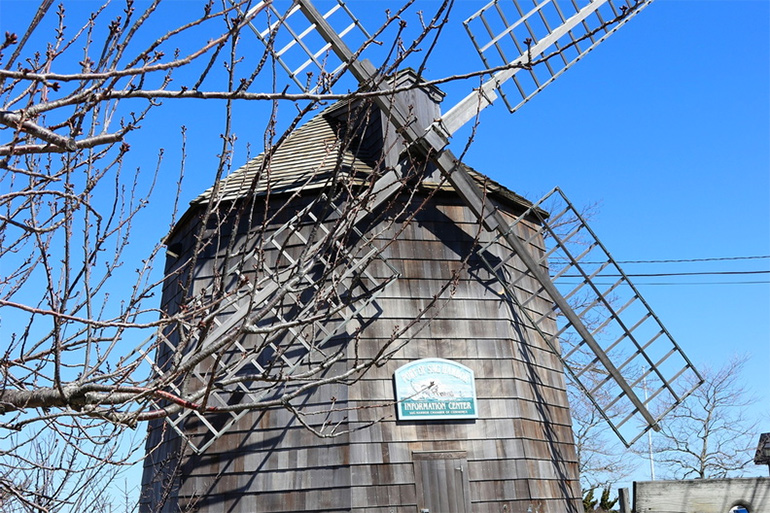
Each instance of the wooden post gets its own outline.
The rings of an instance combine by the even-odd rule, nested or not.
[[[629,498],[628,488],[618,488],[618,493],[619,513],[631,513],[631,510]]]

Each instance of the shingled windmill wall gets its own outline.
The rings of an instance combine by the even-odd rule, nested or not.
[[[414,216],[405,228],[386,214],[366,232],[377,235],[372,245],[382,248],[382,260],[371,263],[368,271],[384,281],[392,276],[391,266],[401,274],[356,321],[350,323],[335,343],[350,344],[347,359],[336,363],[340,368],[377,353],[401,329],[410,326],[398,339],[405,342],[383,366],[374,366],[353,384],[322,387],[303,398],[306,410],[336,410],[326,419],[348,433],[334,438],[319,438],[298,424],[292,413],[280,407],[247,414],[201,454],[179,453],[186,443],[161,421],[151,424],[144,480],[143,511],[191,509],[203,512],[415,512],[430,508],[431,513],[474,512],[579,512],[578,471],[562,367],[558,358],[534,332],[526,329],[497,279],[488,273],[476,251],[478,241],[489,239],[472,213],[450,190],[428,183],[412,196],[405,196],[391,208],[398,221]],[[393,374],[398,367],[421,358],[444,358],[464,365],[475,371],[478,419],[399,421],[395,417]],[[278,210],[292,196],[296,211],[312,199],[312,187],[306,187],[308,177],[321,182],[325,178],[321,156],[335,132],[332,114],[318,116],[288,139],[275,156],[270,199]],[[198,212],[206,207],[207,195],[192,207],[167,243],[176,250],[167,270],[185,259],[197,235],[209,233],[211,237],[247,239],[250,232],[227,227],[214,231],[200,224]],[[386,122],[375,118],[365,143],[356,155],[344,155],[351,167],[363,170],[385,152],[385,165],[392,165],[399,149],[390,145]],[[527,201],[476,174],[500,209],[515,216],[526,208]],[[414,91],[406,95],[423,125],[438,116],[436,92]],[[214,278],[217,250],[203,256],[193,271],[199,291]],[[164,292],[163,307],[172,312],[184,298],[175,282],[169,281]],[[249,165],[228,180],[225,193],[237,196],[240,184],[248,184]],[[527,306],[540,313],[550,312],[551,304],[541,296]],[[507,272],[513,277],[524,271],[514,259]],[[310,195],[291,196],[302,183]],[[430,306],[422,320],[410,325],[417,313]],[[543,252],[536,238],[530,244],[532,252]],[[516,225],[522,237],[528,229],[527,222]],[[507,248],[497,246],[490,250],[501,257]],[[186,425],[192,438],[200,426]],[[536,285],[525,280],[522,285],[536,291]]]

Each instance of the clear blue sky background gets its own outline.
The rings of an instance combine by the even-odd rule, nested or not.
[[[465,162],[533,201],[558,185],[579,207],[599,203],[591,225],[617,260],[695,259],[770,255],[770,0],[658,0],[513,116],[500,104],[484,110],[476,139]],[[761,421],[760,430],[770,432],[770,276],[757,275],[640,278],[634,282],[695,364],[720,366],[736,353],[752,354],[743,376],[758,398],[754,413]],[[221,117],[209,104],[166,102],[160,116],[145,124],[155,129],[133,134],[129,142],[140,150],[136,163],[146,165],[158,146],[166,146],[162,186],[173,192],[178,158],[179,124],[190,128],[188,171],[182,198],[185,203],[210,186],[220,143],[211,127],[222,126]],[[480,1],[458,0],[453,24],[425,75],[430,79],[472,69],[480,63],[458,23],[485,3]],[[769,270],[769,259],[623,266],[628,273],[664,273]],[[260,151],[264,122],[262,106],[240,105],[236,127],[239,139],[236,165],[246,160],[248,142],[252,155]],[[20,31],[16,20],[29,18],[30,1],[0,0],[0,30]],[[351,0],[347,4],[370,28],[392,2],[384,0]],[[145,234],[148,245],[160,239],[168,225],[160,220],[165,214],[148,216]],[[454,86],[445,104],[449,106],[474,84]],[[198,6],[195,1],[170,0],[168,10]],[[75,2],[87,12],[94,2]],[[752,470],[753,474],[766,475],[764,466]],[[438,5],[435,0],[421,0],[422,4]],[[462,140],[452,148],[459,154]],[[647,478],[642,469],[637,479]]]

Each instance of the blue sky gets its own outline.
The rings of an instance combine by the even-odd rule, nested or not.
[[[516,113],[510,115],[502,104],[483,111],[476,139],[465,162],[533,201],[558,185],[577,206],[598,205],[590,224],[617,260],[691,260],[770,255],[770,2],[766,0],[658,0]],[[719,366],[737,352],[752,354],[743,378],[759,397],[755,411],[762,431],[770,431],[770,287],[768,274],[683,276],[636,279],[635,284],[695,364]],[[221,125],[221,117],[201,102],[182,105],[168,102],[163,119],[153,118],[157,130],[135,135],[131,142],[150,156],[161,143],[168,148],[163,172],[176,178],[180,123],[190,127],[190,157],[182,200],[186,203],[211,184],[216,152],[211,150],[212,126]],[[458,0],[456,18],[425,77],[436,78],[478,67],[479,62],[458,23],[484,4],[478,1]],[[627,273],[727,272],[770,269],[769,259],[625,265]],[[235,164],[246,161],[248,141],[251,155],[261,151],[262,124],[253,122],[262,112],[260,107],[240,105],[236,128],[239,138]],[[365,23],[374,21],[390,3],[383,0],[351,0],[348,5]],[[0,30],[11,30],[18,11],[27,8],[20,0],[0,0]],[[164,233],[164,223],[148,224],[147,240],[158,241]],[[473,85],[452,86],[445,109]],[[178,0],[168,3],[173,9],[193,3]],[[459,154],[463,144],[459,136],[452,148]],[[765,476],[766,468],[757,466],[751,473]],[[165,186],[172,190],[174,180],[167,177]],[[435,6],[436,0],[421,0]]]

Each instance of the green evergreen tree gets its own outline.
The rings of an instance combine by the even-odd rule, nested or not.
[[[594,489],[589,489],[584,491],[583,500],[584,513],[593,513],[597,512],[614,513],[618,513],[618,510],[613,509],[619,500],[619,497],[612,499],[610,488],[604,488],[599,499],[595,498],[594,493]]]
[[[601,497],[599,501],[599,509],[602,511],[612,513],[616,513],[617,510],[613,509],[618,501],[618,496],[614,499],[610,499],[610,488],[604,488]]]
[[[594,510],[598,502],[594,497],[594,489],[590,489],[584,492],[583,501],[584,513],[593,513]]]

